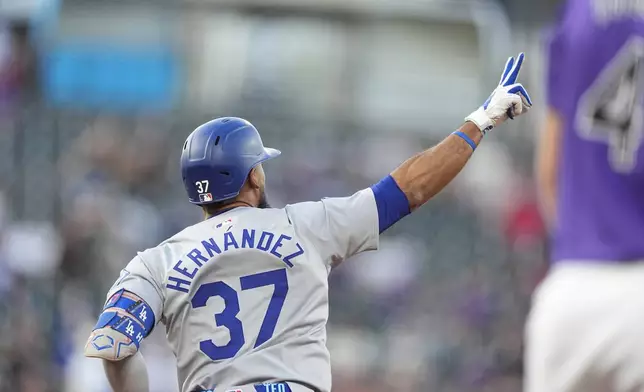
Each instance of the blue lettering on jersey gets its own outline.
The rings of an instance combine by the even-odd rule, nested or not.
[[[202,265],[201,261],[206,262],[208,261],[208,259],[204,257],[198,249],[194,249],[188,253],[187,257],[193,261],[198,267],[201,267]]]
[[[264,251],[268,251],[271,245],[271,243],[274,237],[274,234],[270,232],[263,231],[261,236],[260,237],[259,242],[257,245],[257,249]]]
[[[191,281],[171,276],[167,279],[175,283],[171,284],[173,283],[167,283],[166,286],[167,288],[182,292],[187,293],[189,292],[188,288],[184,287],[181,286],[184,285],[188,287],[189,287],[191,283]]]
[[[209,257],[213,257],[215,253],[216,254],[220,254],[221,252],[220,248],[219,247],[216,243],[213,238],[209,238],[211,239],[201,241],[202,245],[207,252],[209,256]]]
[[[191,269],[183,264],[182,260],[177,261],[170,272],[172,274],[177,273],[181,275],[177,276],[170,275],[166,284],[166,288],[181,292],[188,293],[193,279],[201,267],[208,262],[210,258],[227,251],[240,248],[249,249],[256,249],[270,254],[281,260],[291,269],[294,265],[292,260],[306,252],[299,243],[292,241],[292,237],[281,233],[277,234],[267,231],[262,231],[261,234],[252,229],[243,229],[241,236],[241,245],[233,232],[225,232],[222,238],[218,239],[223,242],[223,250],[219,246],[213,237],[201,242],[201,247],[190,250],[186,255],[187,259],[193,262],[196,268]],[[288,249],[292,253],[286,254],[283,249]],[[293,252],[292,248],[297,248]],[[208,257],[204,256],[207,252]]]
[[[180,266],[182,262],[182,260],[180,260],[174,265],[173,270],[174,270],[189,278],[190,279],[194,278],[198,270],[198,268],[194,268],[194,270],[190,273],[189,273],[187,268],[180,268]]]
[[[234,246],[235,250],[239,248],[238,244],[235,238],[234,237],[232,232],[228,232],[224,233],[224,252],[229,250],[230,246]]]
[[[242,240],[241,248],[254,248],[255,240],[255,230],[253,230],[243,229]]]
[[[282,255],[277,252],[277,249],[282,246],[282,240],[286,239],[287,240],[291,240],[292,238],[283,234],[278,238],[278,239],[275,244],[269,252],[279,258],[282,258]]]
[[[303,249],[299,243],[295,244],[298,249],[298,251],[284,257],[283,260],[289,267],[293,267],[293,265],[291,262],[292,259],[303,254],[304,250]]]

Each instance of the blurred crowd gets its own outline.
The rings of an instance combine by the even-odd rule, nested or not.
[[[109,391],[99,361],[85,359],[80,352],[104,301],[106,291],[136,252],[152,246],[202,218],[200,210],[187,202],[178,169],[180,146],[185,137],[201,122],[225,113],[195,113],[188,110],[143,115],[60,109],[34,103],[35,67],[25,39],[24,25],[7,29],[7,48],[0,47],[0,98],[3,108],[0,127],[0,391],[98,391]],[[477,391],[520,392],[523,323],[531,292],[545,271],[545,232],[536,205],[530,170],[530,155],[494,135],[481,146],[473,160],[456,182],[417,213],[394,226],[381,240],[381,250],[350,259],[330,274],[331,306],[328,344],[333,360],[334,392],[424,391],[457,392]],[[381,134],[362,126],[321,120],[310,124],[290,120],[288,116],[239,106],[233,114],[246,116],[261,130],[265,144],[282,149],[282,157],[266,165],[268,201],[277,208],[293,202],[350,194],[379,180],[407,157],[440,140],[436,134]],[[143,347],[154,392],[177,392],[174,359],[164,340],[164,329],[158,327]],[[303,125],[318,131],[301,132]]]

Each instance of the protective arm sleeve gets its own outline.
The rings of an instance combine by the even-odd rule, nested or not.
[[[84,352],[85,356],[100,358],[112,361],[119,361],[135,354],[138,350],[141,342],[151,331],[155,324],[154,314],[149,305],[139,297],[128,291],[121,289],[111,296],[107,302],[86,344]]]
[[[163,300],[159,284],[161,280],[160,273],[148,267],[142,257],[138,254],[126,267],[108,293],[108,298],[101,314],[86,344],[84,354],[89,357],[95,357],[113,361],[118,361],[131,356],[137,352],[141,342],[152,330],[161,317]]]

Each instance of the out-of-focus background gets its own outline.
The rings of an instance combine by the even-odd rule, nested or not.
[[[491,132],[466,169],[446,191],[383,236],[381,251],[358,256],[332,273],[329,345],[333,357],[334,391],[462,392],[473,391],[520,392],[523,324],[532,290],[546,271],[546,242],[535,199],[531,165],[535,138],[543,116],[544,33],[553,17],[556,1],[512,0],[99,0],[1,0],[0,5],[0,391],[108,391],[100,362],[83,358],[80,352],[113,280],[137,251],[150,247],[201,218],[199,209],[188,203],[179,177],[178,158],[183,139],[200,123],[223,114],[247,117],[261,130],[265,144],[282,149],[282,157],[265,165],[269,200],[275,206],[327,196],[343,196],[374,183],[410,155],[432,145],[461,124],[463,117],[476,108],[494,87],[506,58],[522,50],[529,55],[521,77],[537,104],[532,114]],[[159,327],[144,346],[153,392],[177,392],[174,361]]]

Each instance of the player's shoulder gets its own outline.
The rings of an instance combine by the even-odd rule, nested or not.
[[[284,211],[291,221],[305,220],[326,219],[329,213],[337,212],[341,214],[359,206],[361,203],[375,203],[374,195],[371,188],[366,188],[358,191],[351,195],[344,197],[329,197],[323,198],[317,201],[308,201],[285,205]]]

